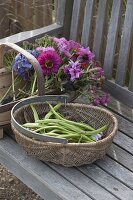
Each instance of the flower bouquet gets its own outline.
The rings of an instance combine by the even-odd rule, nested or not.
[[[45,81],[45,94],[62,94],[66,93],[70,95],[72,94],[77,95],[84,95],[88,96],[88,103],[95,105],[104,105],[108,103],[109,99],[109,95],[102,92],[101,89],[105,78],[104,75],[104,71],[101,67],[99,62],[95,60],[95,56],[93,52],[88,47],[86,48],[82,46],[78,43],[72,40],[66,40],[65,38],[61,38],[51,37],[46,35],[46,36],[40,39],[36,39],[34,43],[30,43],[26,41],[23,43],[22,48],[29,54],[36,59],[40,66],[43,74],[43,81],[41,83],[44,88],[43,82]],[[11,72],[12,79],[12,83],[5,94],[0,98],[0,104],[3,105],[9,102],[17,101],[21,99],[36,95],[38,94],[37,78],[39,82],[39,78],[33,65],[35,63],[30,61],[23,53],[18,53],[13,50],[9,50],[4,57],[4,65],[6,66],[7,70]]]

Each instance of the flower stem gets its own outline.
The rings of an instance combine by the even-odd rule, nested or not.
[[[37,79],[37,76],[38,75],[34,74],[34,80],[31,93],[31,96],[33,96],[34,92]]]

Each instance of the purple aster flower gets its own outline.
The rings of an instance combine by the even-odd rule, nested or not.
[[[80,44],[72,40],[69,40],[69,41],[64,38],[59,38],[61,39],[55,38],[54,39],[55,43],[56,42],[60,52],[64,54],[65,56],[70,57],[71,57],[72,51],[73,51],[80,48],[82,46]]]
[[[91,52],[89,48],[85,48],[84,47],[80,48],[80,49],[78,53],[78,60],[84,65],[89,64],[95,57],[94,53]]]
[[[24,79],[28,79],[28,72],[31,70],[32,66],[32,65],[25,56],[19,53],[15,58],[15,60],[13,64],[13,69],[17,75],[18,75],[24,78]]]
[[[59,55],[57,54],[55,50],[48,50],[43,52],[42,52],[37,59],[38,59],[38,60],[43,71],[44,75],[48,75],[55,74],[57,73],[61,63],[61,59]]]
[[[71,77],[70,80],[73,81],[76,79],[77,79],[83,74],[83,70],[81,69],[80,64],[78,61],[74,62],[71,60],[69,63],[69,65],[67,69],[66,67],[66,72],[70,74]]]

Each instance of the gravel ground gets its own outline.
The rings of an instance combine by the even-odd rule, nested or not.
[[[1,165],[0,166],[0,200],[44,200],[41,198],[25,185],[18,179],[14,176]]]

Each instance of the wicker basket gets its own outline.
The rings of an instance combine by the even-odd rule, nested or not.
[[[0,43],[0,80],[2,75],[3,78],[0,82],[0,96],[2,96],[6,91],[11,84],[12,82],[11,73],[9,73],[5,72],[3,61],[4,53],[5,48],[8,47],[18,52],[19,53],[23,54],[29,61],[33,66],[37,74],[38,88],[38,92],[40,96],[44,95],[44,86],[43,81],[44,83],[44,78],[42,70],[39,63],[38,62],[35,57],[28,52],[17,45],[12,43]],[[14,101],[3,105],[0,105],[0,126],[6,124],[10,123],[10,112],[12,108],[17,102],[18,101]]]
[[[43,161],[48,161],[65,166],[70,167],[75,166],[79,166],[85,164],[89,164],[99,159],[103,158],[112,142],[113,139],[117,131],[118,126],[116,118],[108,111],[102,108],[87,105],[79,104],[71,104],[73,103],[62,104],[62,105],[59,111],[65,116],[69,119],[77,121],[83,121],[91,125],[96,128],[98,128],[108,123],[109,123],[109,127],[105,138],[96,142],[86,143],[71,143],[65,144],[50,142],[36,140],[29,137],[24,134],[23,129],[20,125],[28,121],[33,122],[33,115],[30,107],[28,103],[23,103],[23,106],[18,104],[23,102],[20,102],[13,108],[12,113],[12,128],[15,135],[17,141],[23,148],[27,153],[28,155],[35,156]],[[48,105],[44,102],[47,100],[43,96],[44,100],[42,101],[38,100],[34,101],[34,105],[38,112],[41,118],[45,116],[45,114],[48,110]],[[15,121],[17,123],[14,123],[14,119]]]

